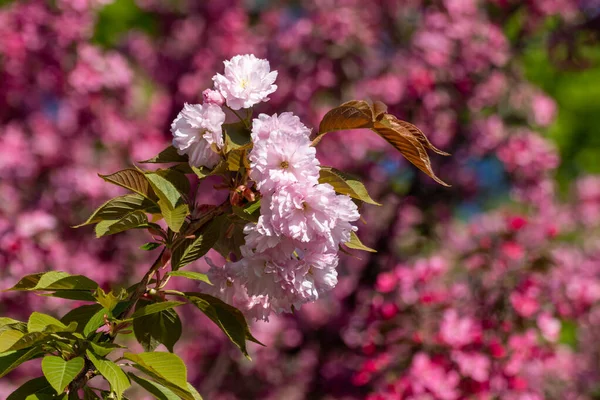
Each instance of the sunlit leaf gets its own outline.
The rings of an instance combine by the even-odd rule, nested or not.
[[[377,252],[377,250],[371,248],[363,244],[358,237],[354,231],[351,231],[351,238],[349,242],[344,243],[348,248],[370,252]]]
[[[180,155],[175,147],[169,146],[158,154],[158,155],[147,160],[139,161],[139,163],[188,163],[188,156],[184,154],[185,155]]]
[[[106,181],[125,188],[155,201],[155,195],[153,194],[148,181],[143,173],[135,169],[125,169],[109,175],[103,175],[99,174],[100,177]]]
[[[97,223],[106,220],[118,220],[126,216],[133,211],[142,210],[150,214],[159,212],[158,204],[139,194],[135,193],[114,198],[108,201],[101,206],[89,217],[87,221],[73,228],[76,228],[90,224]]]
[[[188,391],[187,374],[187,370],[185,365],[179,357],[172,353],[158,352],[148,352],[138,354],[124,353],[124,358],[134,362],[134,367],[145,373],[155,381],[173,392],[184,400],[195,400],[193,395]]]
[[[371,198],[366,188],[359,180],[331,167],[321,167],[319,179],[319,183],[325,184],[326,183],[331,185],[337,193],[344,194],[367,203],[377,205],[382,205]]]
[[[47,356],[42,359],[41,367],[45,377],[50,384],[60,395],[64,390],[83,369],[85,362],[82,357],[77,357],[67,361],[63,360],[61,357],[53,356]]]
[[[212,284],[209,279],[207,275],[203,273],[191,271],[171,271],[168,275],[170,276],[183,277],[194,280],[197,280],[202,281],[208,284]]]
[[[89,359],[104,378],[109,382],[111,389],[116,395],[118,399],[122,399],[123,392],[132,385],[127,377],[127,376],[120,367],[113,362],[102,358],[97,357],[89,350],[85,352]]]
[[[119,220],[104,220],[98,223],[95,228],[96,236],[99,238],[108,235],[119,233],[130,229],[139,228],[148,228],[148,219],[146,213],[140,210],[136,210],[127,214]]]
[[[14,286],[6,291],[43,290],[49,291],[54,290],[94,290],[98,287],[97,283],[86,277],[81,275],[71,275],[65,272],[55,271],[40,273],[28,275],[24,277]]]

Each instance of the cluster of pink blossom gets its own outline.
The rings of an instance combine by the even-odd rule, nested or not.
[[[452,191],[434,187],[426,177],[411,172],[380,137],[360,131],[333,133],[319,144],[318,157],[321,162],[367,177],[370,192],[385,206],[365,212],[362,238],[380,252],[361,260],[340,256],[336,289],[293,315],[271,316],[269,324],[257,323],[252,332],[268,347],[251,349],[254,363],[238,362],[219,332],[188,315],[191,341],[178,344],[187,359],[189,378],[210,399],[260,398],[365,398],[369,393],[390,398],[556,398],[587,398],[600,374],[594,367],[599,332],[597,246],[591,233],[600,218],[600,185],[596,176],[577,181],[576,207],[556,204],[553,177],[557,151],[542,134],[557,112],[554,102],[525,80],[518,65],[524,42],[549,26],[542,24],[550,15],[566,24],[585,19],[584,9],[593,7],[594,0],[480,0],[381,0],[367,6],[360,0],[171,2],[148,0],[127,1],[155,23],[126,32],[108,50],[92,40],[101,7],[109,0],[26,0],[0,7],[0,277],[10,283],[25,273],[53,269],[84,273],[106,286],[143,272],[145,256],[136,248],[148,239],[135,233],[96,241],[69,228],[116,191],[95,176],[159,153],[169,139],[169,126],[184,103],[196,104],[222,61],[242,52],[267,57],[278,71],[276,91],[263,94],[271,100],[260,107],[269,116],[279,109],[290,110],[310,126],[317,126],[326,109],[352,97],[384,100],[391,112],[418,125],[437,146],[453,153],[453,157],[432,160],[441,177],[453,184]],[[183,131],[197,121],[207,128],[201,137],[183,134],[181,144],[202,161],[218,148],[220,112],[207,112],[209,104],[224,108],[226,97],[219,90],[209,89],[200,108],[193,105],[177,124]],[[486,210],[486,196],[506,196],[508,189],[526,201],[519,216],[484,215],[470,223],[471,234],[446,233],[447,224],[466,209]],[[270,237],[251,227],[265,249],[250,249],[261,284],[291,280],[257,264],[268,245],[301,236],[266,222],[279,218],[270,207],[262,211]],[[60,315],[64,303],[43,297],[1,294],[3,315],[22,317],[35,308]],[[231,276],[229,267],[212,268],[214,281],[240,287],[237,293],[249,293],[247,277]],[[263,306],[264,287],[256,286],[243,304]],[[0,383],[3,398],[23,376],[14,375]],[[266,190],[262,206],[290,203]],[[502,159],[488,176],[478,168],[479,163]],[[243,79],[224,91],[233,99],[241,92]],[[522,24],[517,39],[507,37],[504,27]],[[486,314],[508,320],[506,325],[485,318]],[[539,215],[529,215],[531,207],[543,204]],[[284,116],[258,118],[278,124]],[[576,336],[579,345],[573,348],[565,337]],[[296,252],[293,257],[310,259],[311,253]],[[209,270],[203,261],[189,267]],[[490,180],[504,192],[492,192]],[[217,204],[208,194],[202,202]],[[316,280],[307,270],[302,277]],[[438,257],[422,257],[432,250]]]
[[[205,289],[241,309],[254,318],[267,320],[270,313],[297,310],[305,303],[317,300],[319,296],[335,287],[337,280],[338,249],[340,245],[350,240],[350,232],[358,229],[349,224],[360,217],[356,204],[346,195],[337,195],[331,185],[319,183],[320,165],[309,137],[311,132],[290,111],[278,115],[260,114],[252,123],[251,138],[253,146],[249,156],[251,170],[249,175],[261,195],[260,216],[257,223],[249,223],[244,227],[245,243],[241,248],[243,258],[220,267],[213,264],[209,274],[213,286],[206,285]],[[254,105],[270,100],[267,96],[275,91],[276,71],[271,72],[269,63],[252,55],[238,55],[225,62],[225,75],[218,74],[213,77],[215,89],[204,90],[205,104],[186,105],[172,124],[173,144],[180,154],[188,154],[190,165],[214,167],[220,159],[219,152],[223,147],[223,126],[226,116],[220,105],[225,104],[230,110],[251,109]]]

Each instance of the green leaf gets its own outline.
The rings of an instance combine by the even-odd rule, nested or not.
[[[101,206],[89,217],[87,221],[74,227],[75,228],[81,227],[89,224],[98,223],[105,220],[118,220],[137,210],[143,210],[148,213],[159,213],[158,204],[139,194],[135,193],[114,198],[108,201]]]
[[[194,400],[203,400],[202,397],[196,389],[188,382],[187,385],[188,389],[193,396]]]
[[[253,222],[258,222],[260,215],[260,209],[261,203],[260,199],[243,207],[232,206],[234,214],[246,221]]]
[[[134,319],[142,317],[161,312],[162,311],[168,310],[181,305],[185,304],[184,302],[176,301],[163,301],[161,302],[153,303],[142,307],[137,309],[134,313],[130,318]]]
[[[208,284],[212,284],[206,274],[197,272],[189,271],[173,271],[168,273],[169,276],[173,276],[184,277],[189,279],[202,281]]]
[[[104,315],[109,315],[109,311],[98,304],[94,304],[90,305],[84,305],[74,309],[62,317],[61,321],[66,324],[73,322],[78,324],[77,332],[81,333],[85,336],[87,336],[91,333],[95,332],[98,328],[104,324]]]
[[[156,156],[147,160],[137,162],[142,163],[188,163],[188,155],[182,155],[178,154],[177,149],[172,146],[169,146],[161,152]]]
[[[56,393],[44,376],[32,379],[26,382],[8,396],[6,400],[32,400],[42,398],[33,396],[40,395],[48,395],[52,396]]]
[[[330,167],[321,167],[319,181],[322,184],[330,184],[337,193],[344,194],[367,203],[381,206],[381,204],[373,200],[368,193],[366,187],[358,180],[340,171]]]
[[[28,275],[24,277],[14,286],[4,291],[44,290],[49,291],[56,290],[94,290],[98,287],[97,283],[86,277],[81,275],[71,275],[65,272],[55,271],[40,273]]]
[[[122,399],[122,395],[125,390],[131,386],[131,384],[127,376],[120,367],[113,362],[102,358],[97,358],[90,350],[86,350],[86,355],[100,373],[109,383],[112,391],[116,393],[118,399]]]
[[[153,242],[149,242],[139,247],[142,250],[150,251],[158,248],[162,245],[161,243]]]
[[[101,357],[104,357],[112,352],[112,351],[123,348],[124,347],[117,344],[104,342],[101,343],[89,342],[90,347],[91,346],[93,353]]]
[[[61,357],[53,356],[47,356],[42,359],[41,367],[45,377],[58,394],[62,393],[64,390],[83,369],[85,362],[82,357],[77,357],[67,361],[63,360]]]
[[[185,221],[185,219],[189,213],[189,208],[187,204],[183,203],[172,209],[168,203],[163,203],[161,200],[159,203],[162,215],[170,229],[175,232],[178,232]]]
[[[98,175],[104,180],[132,191],[141,195],[153,201],[155,200],[155,196],[151,189],[147,179],[143,173],[135,169],[125,169],[109,175]]]
[[[182,199],[182,194],[187,195],[189,191],[190,187],[189,181],[185,175],[175,170],[160,170],[153,172],[149,172],[145,174],[148,181],[161,202],[169,204],[172,209],[178,205]]]
[[[123,357],[135,363],[134,366],[152,378],[158,383],[164,386],[179,396],[184,400],[195,400],[193,395],[188,391],[187,374],[187,370],[182,360],[176,354],[161,352],[148,352],[138,354],[124,353]]]
[[[350,236],[351,236],[350,241],[344,243],[346,246],[352,249],[360,250],[370,252],[377,252],[377,250],[371,248],[363,244],[358,237],[354,231],[351,231]]]
[[[180,400],[180,397],[164,386],[150,380],[145,379],[136,375],[132,373],[128,373],[129,377],[148,392],[152,395],[158,400]]]
[[[133,329],[136,338],[146,351],[153,351],[160,344],[164,344],[167,349],[172,353],[174,346],[181,336],[182,332],[182,323],[177,313],[171,307],[157,312],[150,312],[148,315],[136,317],[133,321]],[[143,309],[151,306],[164,307],[163,304],[168,303],[168,307],[177,302],[164,302],[150,305],[140,308],[136,312],[140,311],[140,315],[144,313]],[[147,311],[153,311],[152,309]]]
[[[251,145],[251,131],[246,127],[244,123],[240,121],[235,123],[225,124],[222,125],[224,135],[225,147],[225,152],[229,152],[229,151],[244,147],[246,148]]]
[[[0,353],[7,351],[22,338],[25,334],[19,331],[15,330],[6,330],[0,333]]]
[[[139,228],[148,228],[148,219],[145,211],[140,210],[136,210],[127,214],[119,220],[103,220],[96,225],[95,230],[97,238],[122,232],[130,229]]]
[[[36,358],[43,353],[40,347],[35,347],[30,349],[22,349],[20,350],[7,352],[3,354],[0,354],[0,378],[4,376],[16,368],[23,363],[29,360]]]
[[[53,292],[47,293],[38,294],[46,297],[53,297],[71,300],[88,301],[96,301],[91,291],[67,290],[61,290]]]
[[[242,352],[250,360],[245,341],[249,340],[262,345],[250,332],[248,325],[241,311],[225,303],[219,299],[212,296],[201,293],[190,292],[186,292],[185,296],[216,324]]]
[[[224,218],[220,217],[217,217],[206,224],[195,233],[196,239],[187,239],[173,250],[171,263],[173,270],[177,270],[202,257],[210,250],[220,237],[221,232],[221,228]]]
[[[98,303],[102,306],[109,311],[113,311],[118,304],[128,298],[128,293],[125,289],[121,289],[118,293],[111,291],[107,293],[100,288],[98,288],[95,294]]]
[[[227,155],[227,164],[228,170],[236,172],[241,170],[244,168],[248,169],[250,167],[246,155],[246,149],[242,148],[238,148],[230,151]]]
[[[28,332],[43,332],[48,326],[53,325],[61,329],[67,329],[67,326],[57,319],[49,315],[37,312],[33,312],[30,316],[27,324],[28,328]]]

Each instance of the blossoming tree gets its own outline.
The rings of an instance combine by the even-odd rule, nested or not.
[[[266,321],[271,313],[293,312],[336,286],[338,252],[347,249],[374,251],[361,243],[352,224],[360,218],[359,207],[364,203],[377,204],[358,180],[330,167],[319,166],[315,147],[327,132],[367,127],[387,140],[410,161],[444,185],[432,172],[426,148],[446,155],[432,145],[418,128],[387,113],[385,104],[350,101],[326,113],[312,142],[311,131],[290,112],[252,119],[252,108],[276,90],[276,71],[271,72],[269,63],[252,55],[238,55],[225,62],[225,75],[214,75],[215,88],[204,91],[204,104],[186,104],[171,126],[174,144],[143,164],[170,164],[157,170],[127,169],[99,177],[132,192],[105,202],[80,226],[94,224],[97,238],[134,229],[146,229],[154,239],[142,247],[146,250],[162,249],[140,282],[126,289],[106,291],[86,276],[57,271],[27,275],[9,290],[38,292],[48,296],[87,302],[58,319],[39,312],[32,313],[26,323],[10,318],[2,318],[0,336],[0,375],[4,376],[28,360],[41,357],[43,376],[27,381],[7,398],[15,399],[45,396],[53,398],[123,398],[132,380],[151,393],[191,400],[201,396],[187,380],[185,364],[172,351],[182,332],[181,322],[175,308],[190,303],[212,320],[247,357],[246,340],[261,344],[250,332],[245,316]],[[229,191],[227,199],[218,206],[198,204],[187,174],[199,181],[209,176],[220,176],[223,182],[214,188]],[[227,260],[225,266],[217,266],[208,258],[211,270],[206,274],[181,270],[214,248]],[[183,292],[166,288],[172,276],[203,282],[199,292]],[[146,352],[134,353],[116,339],[132,331]],[[98,375],[109,383],[109,389],[99,389],[87,383]],[[171,353],[153,351],[162,343]],[[226,109],[238,119],[227,123]]]

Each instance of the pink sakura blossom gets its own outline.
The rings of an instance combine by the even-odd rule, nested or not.
[[[217,74],[212,78],[215,84],[215,88],[220,92],[225,99],[227,106],[234,110],[251,107],[256,104],[270,100],[267,96],[276,90],[277,86],[273,84],[278,76],[276,71],[270,71],[270,66],[268,61],[264,59],[259,59],[252,54],[247,55],[240,55],[234,56],[230,61],[224,61],[225,69],[225,75]]]
[[[225,113],[217,106],[213,104],[200,105],[202,104],[191,105],[186,103],[183,109],[171,125],[171,131],[173,135],[173,146],[177,149],[179,154],[188,154],[190,165],[198,167],[203,166],[213,168],[221,158],[217,152],[223,145],[222,125],[225,120]]]
[[[319,163],[316,157],[316,149],[310,146],[308,136],[297,134],[290,135],[288,130],[272,130],[268,139],[257,139],[249,156],[252,170],[250,176],[257,184],[257,188],[264,194],[270,193],[277,187],[299,182],[308,185],[313,185],[318,182],[319,172]],[[257,131],[253,136],[257,137],[260,135]]]
[[[225,102],[225,100],[221,93],[218,91],[210,89],[207,89],[202,92],[203,96],[203,100],[204,104],[213,104],[218,106],[222,106]]]

